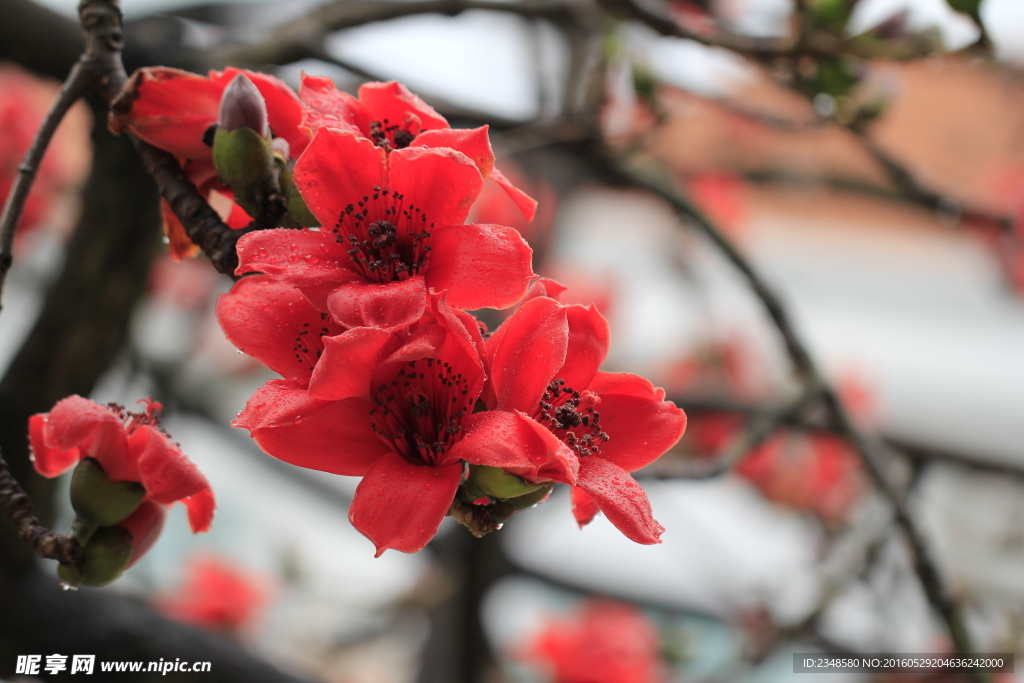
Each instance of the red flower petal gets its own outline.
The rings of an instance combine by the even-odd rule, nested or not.
[[[386,120],[392,125],[400,125],[408,121],[413,117],[419,122],[419,129],[412,132],[417,133],[424,130],[448,127],[448,122],[432,108],[411,92],[403,85],[393,81],[388,82],[372,82],[361,85],[358,92],[359,100],[365,105],[371,116],[372,120],[382,122]]]
[[[107,408],[87,399],[74,395],[57,402],[49,413],[43,431],[46,446],[66,450],[78,447],[83,457],[94,457],[99,461],[111,481],[140,481],[137,458],[129,456],[124,426],[120,418]]]
[[[381,284],[356,281],[341,285],[330,294],[327,300],[328,309],[337,321],[346,327],[376,327],[388,330],[394,330],[406,327],[416,322],[423,316],[427,303],[426,285],[423,276],[413,276],[408,279]]]
[[[444,358],[466,377],[470,379],[467,390],[474,395],[478,395],[483,388],[484,374],[484,343],[477,320],[470,313],[449,307],[446,293],[437,294],[431,291],[431,305],[433,315],[448,332],[439,356]]]
[[[349,511],[349,518],[354,527],[375,544],[378,558],[387,548],[409,553],[419,551],[434,537],[441,522],[449,510],[461,480],[463,465],[458,463],[437,467],[412,465],[395,452],[390,452],[378,460],[368,471],[358,486]]]
[[[637,543],[646,544],[656,544],[661,542],[660,537],[664,530],[653,517],[653,513],[646,493],[627,471],[615,464],[596,456],[581,458],[577,485],[585,491],[614,525],[626,536]]]
[[[251,430],[261,427],[276,427],[294,424],[319,412],[327,407],[330,403],[312,398],[304,385],[285,380],[271,380],[256,391],[248,401],[244,409],[232,423],[232,426]]]
[[[411,147],[391,152],[388,162],[389,187],[394,191],[404,195],[404,207],[410,211],[415,206],[426,218],[427,225],[442,226],[460,224],[464,222],[482,187],[483,179],[472,160],[460,152],[449,149],[434,149],[418,147]],[[337,215],[331,217],[331,222],[322,225],[332,225]]]
[[[321,313],[314,308],[300,290],[287,283],[262,275],[239,279],[229,292],[221,295],[216,306],[217,317],[226,336],[237,348],[286,378],[304,382],[308,381],[317,359],[316,352],[321,349],[323,334],[336,334],[342,330],[330,319],[323,319]]]
[[[589,494],[581,488],[575,486],[571,488],[572,510],[575,518],[580,528],[590,523],[600,511],[600,509],[597,504]]]
[[[48,446],[44,435],[47,427],[47,414],[37,414],[29,417],[29,443],[32,455],[32,462],[37,472],[46,478],[53,478],[65,472],[78,463],[82,456],[78,448],[63,449]]]
[[[128,530],[131,534],[133,539],[132,555],[128,565],[129,568],[148,551],[156,541],[163,528],[166,516],[166,508],[150,500],[144,500],[137,510],[117,525]]]
[[[348,476],[362,476],[381,455],[392,452],[372,430],[370,413],[374,404],[358,399],[349,399],[329,404],[324,410],[298,422],[286,426],[257,428],[251,431],[251,436],[266,454],[298,466]]]
[[[167,436],[148,425],[141,425],[129,436],[128,445],[131,454],[137,459],[142,483],[153,501],[163,504],[169,504],[210,489],[209,483],[198,469]]]
[[[599,372],[588,388],[602,399],[598,407],[602,428],[612,438],[600,445],[600,457],[614,463],[628,471],[635,471],[652,462],[671,448],[681,437],[685,429],[687,420],[685,413],[671,402],[664,400],[664,390],[653,386],[648,380],[633,374]]]
[[[449,225],[434,229],[431,241],[432,252],[426,275],[427,286],[438,291],[447,290],[449,303],[457,308],[470,310],[487,307],[500,309],[510,307],[522,299],[534,275],[531,265],[532,250],[515,229],[493,225],[468,225]]]
[[[449,461],[461,459],[473,464],[502,468],[531,482],[551,480],[571,484],[575,484],[579,463],[577,455],[550,431],[521,412],[485,411],[469,416],[463,424],[465,436],[451,448],[448,454]]]
[[[494,181],[502,188],[528,221],[532,221],[535,217],[537,205],[537,201],[518,188],[505,176],[501,173],[499,169],[494,168],[490,175],[490,179]]]
[[[450,148],[463,153],[473,161],[483,178],[488,178],[491,174],[494,167],[495,158],[489,139],[488,126],[471,129],[456,129],[448,128],[426,131],[417,135],[411,147],[429,147],[434,148],[443,147]]]
[[[238,242],[239,267],[235,273],[261,272],[300,288],[310,298],[309,290],[320,290],[331,289],[341,283],[349,281],[357,277],[347,266],[350,262],[345,246],[338,244],[332,234],[307,230],[270,229],[257,231],[244,235]]]
[[[570,305],[565,308],[569,330],[567,353],[565,363],[555,375],[565,381],[567,386],[581,391],[589,387],[607,355],[610,338],[608,323],[595,306]],[[603,404],[601,408],[602,416],[605,408]]]
[[[202,142],[207,129],[217,121],[221,94],[226,84],[220,85],[201,75],[166,67],[151,67],[135,71],[125,88],[125,92],[114,106],[110,121],[110,129],[116,133],[128,128],[146,142],[184,158],[202,158],[211,156],[211,149]]]
[[[551,299],[537,298],[522,305],[485,344],[491,358],[490,375],[496,399],[496,410],[519,410],[531,416],[537,411],[543,393],[565,360],[568,342],[568,326],[565,307]]]
[[[379,365],[400,346],[399,340],[389,331],[374,327],[363,327],[349,330],[339,336],[324,338],[324,353],[317,364],[310,383],[309,392],[311,396],[323,400],[339,400],[350,398],[370,399],[371,377]]]
[[[349,132],[330,128],[320,128],[302,156],[295,165],[294,180],[307,206],[325,230],[336,224],[342,211],[349,205],[354,204],[373,191],[374,186],[387,188],[386,160],[385,151],[374,146],[372,141]]]
[[[291,88],[281,80],[267,74],[229,67],[222,74],[215,71],[210,72],[210,79],[218,85],[221,93],[239,73],[244,73],[260,92],[266,104],[269,124],[274,137],[279,137],[288,140],[291,158],[298,158],[310,140],[298,129],[302,122],[305,108],[299,98]]]
[[[182,500],[187,509],[189,523],[193,534],[206,532],[210,529],[216,508],[214,496],[212,490],[205,490]]]
[[[370,115],[364,104],[347,93],[339,91],[330,77],[312,76],[302,73],[300,83],[299,96],[303,103],[314,111],[307,112],[302,124],[315,136],[320,127],[336,128],[359,134],[369,129]]]

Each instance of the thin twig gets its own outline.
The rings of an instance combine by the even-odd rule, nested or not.
[[[0,294],[1,296],[7,273],[13,264],[13,250],[16,230],[33,183],[51,139],[66,114],[88,89],[89,83],[88,74],[80,60],[72,68],[57,98],[53,103],[24,158],[18,168],[18,172],[0,218]]]
[[[908,511],[901,492],[891,479],[886,467],[887,453],[883,444],[862,432],[854,425],[833,389],[823,378],[808,350],[797,333],[788,313],[777,294],[768,285],[751,263],[706,216],[662,180],[631,167],[608,160],[609,170],[622,181],[650,192],[670,204],[683,219],[698,226],[744,277],[766,310],[782,338],[796,374],[804,385],[819,387],[821,399],[838,433],[848,439],[857,451],[869,475],[882,495],[893,507],[897,523],[903,531],[911,552],[913,565],[929,601],[945,622],[956,650],[965,655],[974,651],[958,606],[946,589],[922,535]],[[975,681],[984,681],[984,676],[978,672],[971,672]]]
[[[801,411],[819,398],[818,387],[807,386],[797,398],[779,409],[762,411],[753,416],[748,426],[736,437],[729,442],[720,454],[711,458],[696,460],[689,459],[675,461],[672,465],[658,464],[652,466],[651,473],[658,479],[680,478],[691,479],[708,479],[722,475],[732,470],[742,459],[775,433],[779,427],[795,420]],[[639,476],[643,476],[646,472],[641,472]]]
[[[7,463],[0,453],[0,509],[13,523],[20,538],[33,547],[39,556],[44,559],[53,559],[65,564],[73,564],[81,558],[82,548],[78,541],[69,535],[56,534],[43,526],[34,514],[31,499],[9,471]]]

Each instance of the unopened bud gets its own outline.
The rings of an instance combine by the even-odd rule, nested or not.
[[[70,489],[71,504],[81,521],[100,527],[112,526],[124,520],[138,508],[146,493],[145,489],[141,484],[126,481],[111,482],[99,462],[92,458],[84,458],[77,466],[73,474]]]
[[[535,484],[530,484],[520,477],[506,472],[501,468],[478,465],[470,465],[470,480],[487,496],[500,499],[510,499],[532,493],[546,486],[546,482]]]
[[[220,104],[219,119],[219,125],[230,132],[242,126],[252,129],[263,139],[267,136],[269,127],[267,110],[265,101],[261,93],[248,77],[240,73],[231,82],[223,92]]]
[[[114,526],[99,528],[84,547],[81,558],[76,565],[58,565],[58,576],[70,586],[103,586],[117,579],[127,567],[131,559],[133,543],[131,532],[121,527]]]

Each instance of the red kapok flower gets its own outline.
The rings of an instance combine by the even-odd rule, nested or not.
[[[448,148],[460,151],[473,160],[483,178],[494,180],[505,192],[529,222],[534,218],[537,202],[517,187],[494,166],[495,158],[490,144],[487,126],[474,129],[451,129],[446,119],[402,85],[394,81],[365,83],[359,87],[358,99],[338,90],[330,78],[302,74],[299,96],[310,109],[302,123],[313,135],[322,127],[342,129],[361,135],[387,151],[412,147]]]
[[[252,623],[267,601],[269,594],[265,582],[242,569],[216,557],[195,557],[187,566],[184,585],[175,593],[161,598],[157,604],[163,613],[173,619],[213,630],[235,632]]]
[[[525,654],[527,658],[543,663],[550,673],[552,683],[658,683],[664,680],[659,648],[660,638],[656,629],[640,610],[629,604],[597,600],[586,602],[571,617],[551,619],[544,629],[535,637]]]
[[[515,230],[501,226],[462,224],[483,180],[469,157],[450,149],[407,148],[387,153],[368,139],[336,129],[321,128],[295,167],[295,181],[308,207],[324,227],[318,230],[261,230],[246,235],[238,242],[239,273],[261,272],[300,288],[319,309],[328,310],[342,326],[396,329],[413,324],[423,316],[427,303],[427,289],[447,290],[449,304],[461,309],[506,308],[521,299],[534,275],[530,266],[531,250]]]
[[[115,404],[103,406],[75,394],[59,401],[49,413],[33,415],[29,420],[29,438],[35,469],[44,476],[53,478],[70,469],[84,458],[95,458],[111,482],[137,482],[147,491],[141,508],[119,525],[129,527],[132,522],[148,532],[136,537],[136,542],[157,527],[149,542],[159,533],[158,522],[162,522],[162,512],[146,505],[146,501],[166,506],[180,500],[187,507],[189,522],[194,534],[210,529],[215,507],[214,497],[206,478],[159,427],[160,403],[148,401],[144,413],[130,413]]]
[[[646,493],[629,474],[655,461],[679,440],[686,427],[686,415],[645,379],[633,374],[598,371],[607,354],[609,339],[608,324],[594,306],[563,305],[548,297],[534,297],[522,305],[485,343],[490,382],[484,398],[494,411],[472,416],[481,426],[491,421],[514,419],[521,424],[540,424],[579,456],[579,469],[573,492],[573,510],[580,527],[590,522],[599,510],[631,540],[646,544],[658,543],[663,529],[655,520]],[[472,441],[475,424],[469,428],[465,442]]]
[[[299,129],[305,109],[297,96],[285,83],[267,74],[230,68],[221,72],[211,71],[208,77],[168,67],[148,67],[135,71],[111,109],[110,128],[115,133],[130,130],[148,143],[172,153],[184,162],[186,175],[203,193],[226,222],[234,229],[245,227],[252,220],[240,207],[231,202],[231,191],[216,178],[212,162],[212,149],[203,141],[208,129],[218,121],[223,92],[238,74],[244,74],[257,88],[265,100],[270,128],[274,136],[287,140],[292,158],[297,158],[308,144],[308,137]],[[161,213],[172,256],[178,258],[194,255],[199,250],[187,236],[183,227],[167,203],[161,199]],[[219,192],[223,200],[218,204],[211,195],[212,191]]]

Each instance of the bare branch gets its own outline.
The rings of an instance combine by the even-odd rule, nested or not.
[[[805,387],[818,387],[821,399],[838,433],[846,438],[856,449],[866,470],[880,492],[893,508],[896,520],[908,542],[915,570],[931,605],[943,618],[957,651],[964,654],[971,653],[973,648],[958,606],[946,589],[921,533],[909,513],[902,494],[890,477],[887,468],[888,452],[880,441],[861,432],[852,422],[831,386],[825,382],[808,350],[797,333],[788,313],[777,294],[771,289],[751,263],[706,216],[659,178],[619,163],[608,160],[609,171],[621,181],[643,189],[663,199],[686,221],[697,225],[744,277],[765,309],[783,339],[787,353],[798,377]],[[984,676],[978,672],[971,672],[975,681],[984,681]]]
[[[53,559],[65,564],[73,564],[81,558],[82,548],[76,539],[69,535],[56,534],[43,526],[33,512],[33,505],[28,495],[9,471],[7,463],[0,453],[0,509],[13,523],[20,538],[34,548],[39,557],[46,559]]]
[[[576,11],[570,3],[553,0],[543,0],[535,2],[506,2],[491,0],[422,0],[415,2],[388,0],[342,0],[321,5],[299,18],[274,28],[272,38],[257,45],[229,45],[214,52],[213,59],[220,64],[258,64],[265,63],[284,64],[302,59],[307,45],[320,43],[328,33],[382,21],[423,14],[436,14],[456,16],[468,10],[487,10],[563,22],[575,21]]]
[[[82,97],[89,87],[89,80],[87,71],[80,60],[73,67],[64,83],[58,96],[48,112],[22,162],[18,168],[18,172],[0,218],[0,296],[8,273],[13,263],[13,250],[16,230],[33,183],[47,148],[61,121],[74,104]]]

